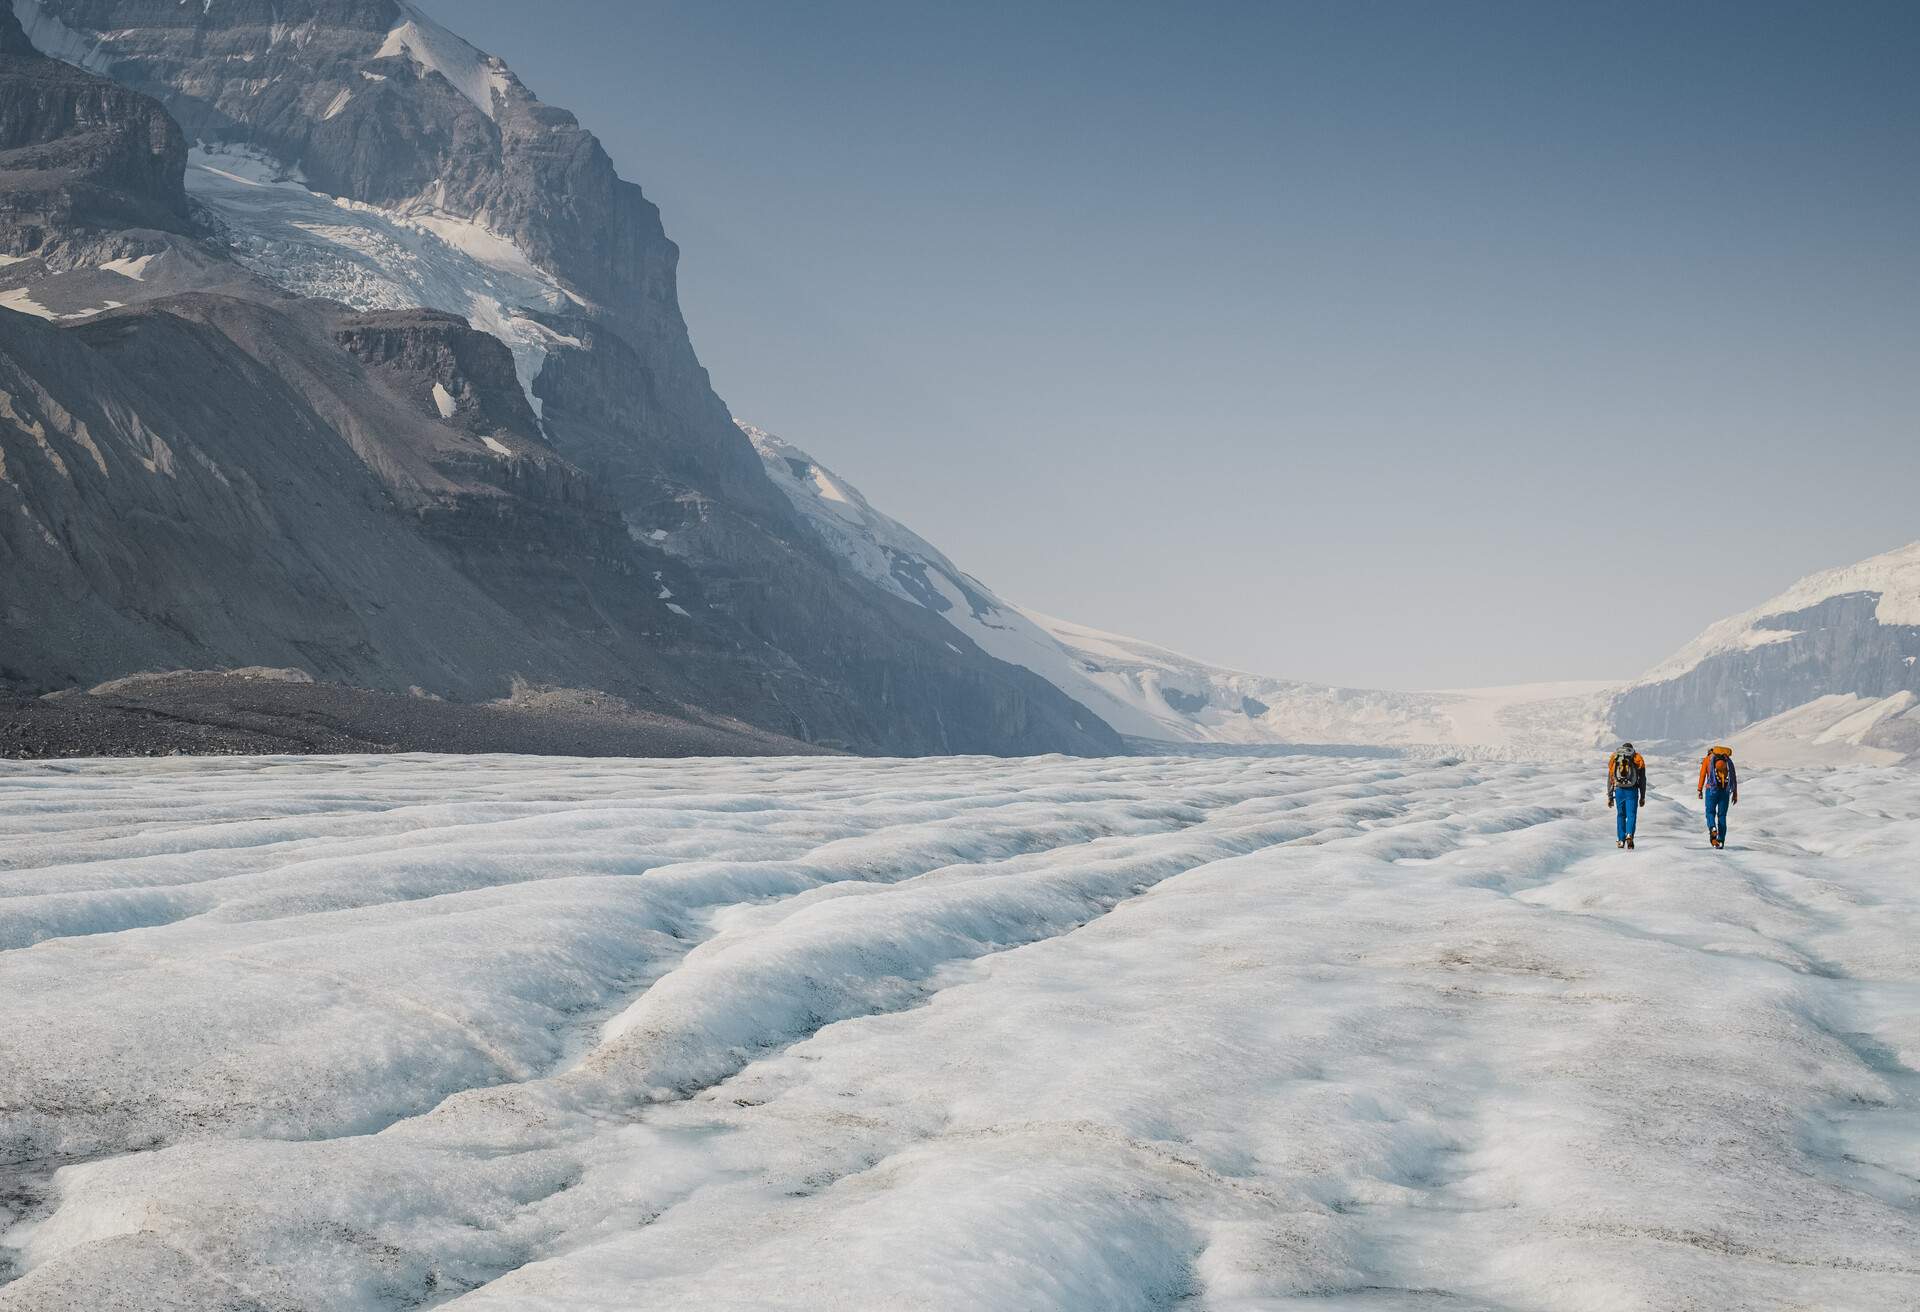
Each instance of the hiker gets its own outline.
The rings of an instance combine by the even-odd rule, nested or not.
[[[1698,795],[1704,800],[1709,839],[1714,848],[1723,848],[1725,844],[1729,806],[1738,802],[1738,782],[1731,749],[1723,745],[1715,745],[1702,760],[1698,784]]]
[[[1644,802],[1647,783],[1644,757],[1636,751],[1632,742],[1625,742],[1609,759],[1607,801],[1610,808],[1616,809],[1617,825],[1617,848],[1634,849],[1638,809]]]

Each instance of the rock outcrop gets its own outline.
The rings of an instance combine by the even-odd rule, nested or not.
[[[0,30],[0,119],[28,149],[72,163],[60,188],[10,187],[0,213],[0,249],[34,252],[0,271],[0,303],[52,322],[0,312],[0,568],[0,682],[32,694],[145,670],[288,665],[340,683],[477,700],[502,696],[515,681],[607,691],[647,711],[694,707],[814,744],[894,753],[1114,751],[1120,740],[1098,717],[1031,672],[1004,663],[851,572],[772,485],[694,356],[674,290],[677,253],[654,208],[568,113],[542,105],[500,64],[393,0],[230,0],[208,7],[163,0],[19,0],[20,23]],[[23,34],[67,63],[30,53]]]
[[[38,53],[11,11],[0,9],[0,255],[22,256],[103,231],[144,228],[183,232],[188,225],[188,204],[182,177],[187,148],[180,129],[157,101]]]

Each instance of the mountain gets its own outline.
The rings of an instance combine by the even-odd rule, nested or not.
[[[1920,716],[1914,704],[1920,693],[1920,542],[1854,564],[1813,574],[1758,607],[1714,624],[1688,645],[1616,695],[1608,716],[1628,736],[1691,742],[1745,732],[1747,742],[1773,756],[1892,760],[1920,751]]]
[[[0,307],[0,502],[0,686],[19,694],[75,688],[146,670],[278,667],[353,686],[487,701],[525,684],[603,690],[647,713],[717,715],[813,744],[883,752],[1111,752],[1120,740],[1095,712],[854,575],[773,485],[694,355],[674,287],[678,255],[655,208],[568,112],[540,103],[503,64],[396,0],[18,0],[0,19]]]
[[[871,587],[937,615],[954,635],[1007,662],[1026,667],[1099,715],[1143,750],[1157,744],[1210,744],[1246,747],[1317,744],[1386,747],[1475,748],[1494,753],[1545,755],[1586,750],[1599,740],[1607,683],[1556,684],[1435,692],[1400,692],[1347,688],[1263,676],[1219,667],[1144,641],[1114,635],[1013,605],[906,527],[871,505],[853,484],[792,443],[758,428],[742,424],[770,478],[820,537]]]
[[[676,294],[678,251],[654,206],[571,114],[543,103],[506,67],[401,0],[17,0],[0,17],[0,597],[0,692],[15,697],[88,687],[140,672],[276,668],[359,689],[487,704],[542,687],[607,693],[636,715],[750,729],[763,739],[873,752],[1100,753],[1165,744],[1247,750],[1313,744],[1545,755],[1587,750],[1609,733],[1681,743],[1742,732],[1751,750],[1877,760],[1920,748],[1920,545],[1812,578],[1753,612],[1724,622],[1637,682],[1421,692],[1343,688],[1236,671],[1011,604],[801,449],[733,419],[694,353]],[[227,685],[214,679],[182,703],[205,709]],[[289,685],[249,686],[249,698],[292,697]]]

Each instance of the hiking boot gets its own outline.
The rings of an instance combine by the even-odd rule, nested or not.
[[[1617,840],[1617,849],[1624,849],[1627,845],[1625,840]]]
[[[1629,836],[1625,841],[1625,847],[1629,850],[1633,850],[1635,847],[1635,840],[1633,836]]]

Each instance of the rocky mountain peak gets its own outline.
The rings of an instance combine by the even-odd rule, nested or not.
[[[654,208],[570,113],[541,104],[508,70],[413,7],[388,0],[14,0],[22,34],[56,59],[0,55],[0,228],[14,248],[68,244],[69,257],[0,263],[0,302],[49,322],[0,311],[0,332],[15,353],[7,393],[42,398],[0,435],[0,561],[34,584],[6,597],[2,682],[27,692],[89,684],[142,670],[274,665],[367,687],[479,699],[524,682],[608,691],[639,705],[692,705],[817,744],[901,753],[1107,751],[1120,744],[1106,723],[1034,674],[998,661],[935,617],[854,575],[772,484],[694,355],[674,288],[678,255]]]

